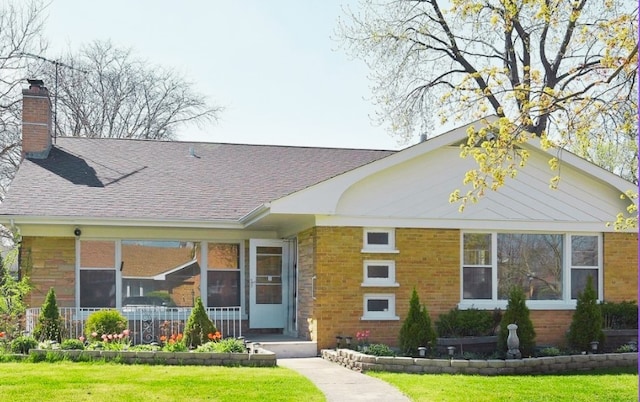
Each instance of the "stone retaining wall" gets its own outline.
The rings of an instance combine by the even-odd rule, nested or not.
[[[378,357],[364,354],[348,349],[335,350],[325,349],[321,351],[323,358],[357,371],[378,371],[435,374],[443,373],[462,374],[499,375],[504,374],[525,374],[556,373],[580,370],[592,370],[600,368],[621,367],[636,367],[638,363],[638,353],[589,354],[551,357],[529,358],[517,360],[484,360],[436,359],[401,357]]]
[[[97,360],[116,361],[127,364],[154,364],[177,365],[231,366],[270,367],[276,366],[276,354],[262,349],[257,353],[216,353],[186,352],[120,351],[52,350],[31,349],[28,354],[45,356],[50,353],[55,355],[64,356],[73,361]]]

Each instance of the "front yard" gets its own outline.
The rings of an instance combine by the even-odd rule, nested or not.
[[[548,375],[490,376],[439,374],[435,375],[424,375],[378,372],[368,372],[371,376],[381,379],[397,387],[414,401],[430,402],[435,401],[460,402],[467,401],[479,402],[500,401],[543,401],[547,402],[562,401],[583,402],[612,401],[636,401],[638,396],[638,371],[634,368],[618,368],[616,369]]]
[[[139,365],[125,365],[99,362],[87,363],[58,362],[54,363],[9,362],[0,364],[0,393],[6,401],[57,401],[62,400],[85,401],[91,400],[134,401],[144,400],[165,401],[245,401],[249,400],[272,401],[325,401],[324,396],[310,381],[293,371],[281,367],[263,368]],[[492,377],[469,375],[425,375],[372,372],[368,374],[388,382],[397,387],[414,401],[576,401],[637,401],[638,387],[637,370],[619,368],[603,371],[554,375],[524,376],[500,376]]]

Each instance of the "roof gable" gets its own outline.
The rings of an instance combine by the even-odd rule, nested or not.
[[[467,228],[510,227],[547,229],[554,224],[565,229],[605,231],[605,223],[615,219],[615,215],[626,209],[626,201],[620,199],[621,192],[635,188],[633,184],[566,151],[559,152],[561,182],[558,190],[549,189],[549,179],[556,174],[549,169],[548,160],[552,155],[533,143],[525,145],[532,155],[525,168],[520,169],[516,178],[507,180],[505,185],[496,192],[490,191],[476,204],[469,204],[463,213],[458,212],[459,205],[449,203],[449,196],[456,188],[465,192],[462,181],[466,171],[476,167],[472,158],[460,159],[459,143],[466,138],[466,128],[462,127],[390,156],[275,201],[270,204],[270,213],[312,213],[325,215],[318,220],[320,224],[336,224],[341,217],[342,224],[365,225],[376,220],[382,225],[422,226]]]

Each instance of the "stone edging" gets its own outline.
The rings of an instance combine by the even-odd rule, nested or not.
[[[423,373],[436,374],[441,373],[490,375],[556,373],[579,370],[592,370],[600,368],[623,367],[635,367],[638,363],[638,353],[625,353],[593,354],[532,358],[516,360],[484,360],[436,359],[401,357],[378,357],[364,354],[348,349],[333,350],[324,348],[321,353],[323,359],[331,361],[356,371],[382,371],[408,373]]]
[[[44,356],[51,354],[65,357],[73,361],[96,360],[116,361],[126,364],[153,364],[178,365],[230,366],[276,367],[276,354],[262,349],[255,353],[223,353],[191,352],[133,351],[65,350],[53,350],[31,349],[28,354]]]

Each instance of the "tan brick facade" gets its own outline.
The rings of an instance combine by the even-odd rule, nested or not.
[[[313,278],[315,274],[315,256],[314,252],[315,248],[316,233],[316,229],[312,228],[299,234],[297,238],[298,243],[297,247],[298,257],[298,277],[297,275],[298,287],[297,300],[298,300],[296,321],[298,324],[298,336],[303,339],[310,340],[317,340],[317,320],[314,316],[314,290],[315,281]]]
[[[604,297],[605,301],[614,302],[637,300],[638,284],[638,233],[604,233],[604,253],[603,264],[605,268],[604,273]]]
[[[410,296],[413,288],[417,289],[422,303],[426,305],[433,319],[455,306],[459,300],[460,286],[459,243],[460,239],[459,230],[396,229],[395,233],[397,253],[363,253],[363,229],[359,227],[340,228],[318,227],[316,231],[316,298],[313,311],[313,319],[317,321],[317,339],[319,348],[334,347],[336,335],[355,337],[356,331],[369,330],[371,334],[370,341],[395,345],[403,317],[407,315]],[[385,320],[363,321],[363,298],[366,293],[395,294],[396,302],[396,313],[401,320],[389,321]],[[400,287],[362,287],[364,260],[394,260],[396,265],[396,281]]]
[[[460,232],[456,230],[418,229],[397,228],[395,234],[397,253],[363,253],[363,229],[359,227],[314,227],[298,234],[298,274],[297,313],[298,333],[301,338],[316,340],[319,348],[334,347],[336,335],[355,337],[356,331],[367,330],[371,332],[370,341],[396,345],[400,327],[407,313],[410,295],[414,286],[418,291],[421,302],[426,305],[434,323],[438,316],[456,306],[460,297]],[[70,307],[75,305],[75,238],[24,237],[22,242],[21,257],[23,272],[30,276],[34,288],[28,301],[30,307],[40,307],[50,286],[55,288],[59,306]],[[606,233],[604,237],[604,298],[608,301],[637,300],[638,234]],[[537,333],[537,344],[562,345],[574,311],[552,311],[532,310],[530,315]],[[363,263],[369,260],[395,260],[397,287],[363,287]],[[394,294],[396,299],[396,314],[400,320],[362,320],[364,295],[368,293]],[[245,269],[248,269],[248,242],[245,242]],[[245,282],[245,305],[248,309],[248,294],[249,284]]]
[[[75,307],[75,238],[24,237],[22,241],[21,252],[21,268],[23,273],[29,276],[33,289],[28,300],[29,307],[40,307],[44,301],[46,294],[52,286],[55,290],[58,307]]]
[[[396,345],[400,327],[407,313],[409,300],[413,287],[417,289],[422,304],[426,305],[434,323],[438,316],[457,306],[460,296],[460,234],[459,230],[411,229],[399,228],[395,230],[396,246],[398,253],[363,253],[363,229],[359,227],[317,227],[300,234],[299,241],[300,264],[299,269],[309,274],[314,271],[317,277],[315,288],[316,299],[312,307],[307,307],[301,297],[299,323],[310,322],[318,334],[312,338],[317,341],[319,349],[334,347],[336,335],[354,337],[358,330],[371,330],[370,341]],[[604,238],[604,273],[605,299],[609,301],[637,300],[637,234],[605,233]],[[574,310],[531,310],[531,318],[537,333],[537,344],[563,345]],[[401,318],[397,321],[362,321],[363,299],[365,293],[396,294],[396,315]],[[362,287],[363,275],[363,262],[368,259],[395,261],[397,287]]]

